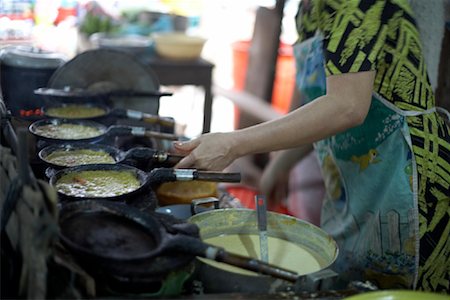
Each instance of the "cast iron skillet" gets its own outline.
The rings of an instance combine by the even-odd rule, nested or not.
[[[54,169],[58,169],[81,165],[83,164],[75,162],[73,164],[59,165],[51,162],[48,158],[49,155],[57,151],[66,151],[68,152],[76,150],[85,150],[102,151],[107,153],[114,159],[115,163],[126,163],[127,160],[137,160],[150,162],[146,165],[150,165],[156,167],[172,167],[181,160],[183,156],[167,153],[167,152],[145,147],[139,147],[133,148],[127,151],[123,151],[117,148],[108,145],[83,143],[72,143],[68,144],[51,144],[38,152],[38,157],[50,167]]]
[[[128,135],[152,138],[158,139],[177,140],[180,138],[173,134],[163,133],[149,130],[143,127],[123,126],[111,126],[107,127],[100,123],[88,120],[76,120],[54,119],[42,119],[44,120],[39,120],[33,123],[29,126],[29,131],[39,139],[50,142],[58,143],[81,142],[95,142],[107,136],[114,135],[118,136],[121,135]],[[69,136],[62,138],[54,138],[45,136],[36,131],[37,129],[43,126],[49,125],[60,126],[64,124],[70,124],[87,126],[92,128],[96,128],[100,133],[96,136],[77,139],[74,139]]]
[[[156,168],[147,173],[137,168],[122,164],[93,164],[61,169],[51,176],[49,181],[52,186],[56,188],[56,184],[61,177],[67,174],[75,174],[84,171],[101,171],[105,170],[120,171],[125,171],[132,172],[140,182],[140,186],[135,190],[115,196],[101,197],[88,197],[68,195],[58,191],[58,194],[62,200],[77,201],[88,199],[110,200],[117,201],[131,199],[135,195],[139,193],[148,187],[155,187],[165,182],[176,181],[187,181],[196,180],[222,182],[240,182],[241,178],[240,173],[226,173],[218,172],[200,171],[193,169],[191,169]]]
[[[83,119],[88,120],[97,120],[101,118],[112,116],[118,118],[125,118],[143,121],[150,124],[155,124],[171,128],[175,127],[175,122],[173,118],[167,117],[161,117],[159,116],[128,109],[112,108],[106,105],[98,103],[85,103],[81,104],[75,103],[61,103],[48,106],[42,107],[41,111],[42,111],[45,117],[52,118],[68,119],[77,120]],[[49,110],[55,108],[59,108],[63,107],[74,106],[74,105],[89,108],[97,108],[102,109],[103,113],[96,116],[88,117],[73,117],[69,116],[65,117],[60,117],[50,114],[49,115]]]
[[[134,208],[120,204],[102,201],[81,201],[63,205],[59,215],[60,235],[61,240],[66,247],[79,258],[115,272],[127,276],[136,276],[138,272],[144,272],[154,264],[159,257],[166,255],[180,254],[203,257],[293,282],[298,281],[298,274],[263,262],[256,259],[227,252],[222,248],[207,244],[201,241],[198,236],[198,227],[184,223],[171,225],[160,221],[154,215],[140,212]]]
[[[124,89],[108,90],[110,89],[102,90],[93,90],[78,88],[67,87],[63,89],[45,88],[39,88],[34,90],[34,94],[45,96],[50,98],[53,97],[71,99],[79,100],[80,99],[103,99],[113,97],[154,97],[171,96],[174,94],[165,92],[153,91],[140,91],[129,89]]]

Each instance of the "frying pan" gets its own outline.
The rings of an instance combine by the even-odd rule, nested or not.
[[[143,121],[150,124],[155,124],[172,128],[175,126],[175,122],[173,118],[167,117],[162,117],[134,110],[118,108],[112,108],[106,105],[99,103],[85,103],[81,104],[63,103],[54,104],[47,106],[42,107],[41,111],[43,112],[44,116],[51,118],[72,119],[82,119],[95,120],[106,117],[111,116],[118,118],[123,118],[132,119],[136,120]],[[74,106],[74,105],[83,107],[88,108],[97,108],[104,112],[94,116],[88,117],[71,116],[59,117],[51,114],[51,109],[58,108]]]
[[[222,262],[260,273],[272,276],[292,282],[296,282],[298,274],[263,262],[259,260],[230,253],[219,247],[204,243],[194,234],[199,232],[196,225],[184,223],[173,225],[161,223],[154,215],[143,213],[131,207],[125,206],[120,204],[94,201],[81,201],[81,203],[69,203],[62,206],[59,219],[61,240],[66,247],[76,255],[110,270],[123,273],[125,275],[136,275],[136,269],[145,270],[149,266],[160,256],[171,254],[184,254],[191,257],[198,256]]]
[[[49,181],[52,186],[56,188],[56,184],[61,177],[68,174],[73,175],[85,171],[122,171],[131,172],[140,181],[140,186],[136,189],[119,195],[113,196],[88,197],[84,196],[73,196],[58,190],[58,194],[61,199],[75,201],[87,199],[112,200],[115,201],[128,199],[132,199],[133,196],[141,192],[148,187],[153,187],[165,182],[174,181],[183,181],[196,180],[222,182],[240,182],[241,178],[240,173],[228,173],[204,171],[200,171],[193,169],[155,168],[149,172],[145,172],[137,168],[122,164],[93,164],[61,169],[51,176]]]
[[[130,89],[113,89],[93,90],[78,88],[65,87],[64,89],[46,88],[39,88],[34,90],[34,94],[40,95],[48,97],[54,97],[72,99],[91,99],[95,100],[100,99],[107,99],[110,97],[154,97],[171,96],[174,94],[165,92],[153,91],[141,91]]]
[[[88,120],[76,120],[54,119],[44,119],[33,122],[29,127],[29,131],[36,137],[45,141],[57,143],[80,142],[95,142],[107,136],[116,135],[128,135],[153,138],[157,139],[178,140],[178,136],[172,134],[164,133],[148,130],[144,127],[122,126],[115,125],[107,127],[100,123]],[[38,131],[44,126],[52,125],[58,127],[65,124],[82,125],[96,130],[99,132],[93,136],[74,139],[68,136],[65,138],[57,138],[45,136]]]
[[[75,162],[64,165],[56,164],[48,159],[49,155],[58,151],[64,151],[68,153],[77,150],[89,150],[106,152],[108,154],[114,159],[115,163],[126,163],[127,160],[132,160],[134,159],[142,161],[147,161],[152,166],[159,166],[172,167],[183,158],[183,156],[171,154],[167,153],[167,152],[145,147],[139,147],[133,148],[127,151],[123,151],[117,148],[108,145],[83,143],[72,143],[70,144],[51,144],[38,152],[38,157],[50,167],[54,169],[61,169],[61,168],[77,166],[83,164],[80,162]]]

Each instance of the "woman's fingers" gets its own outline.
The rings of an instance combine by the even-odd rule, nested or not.
[[[190,152],[197,147],[200,143],[200,139],[198,138],[199,139],[195,139],[188,141],[179,141],[173,142],[173,147],[177,152],[186,153]]]
[[[186,156],[174,167],[181,168],[195,168],[204,170],[221,171],[231,163],[235,158],[230,149],[229,139],[226,139],[226,135],[221,133],[208,133],[210,134],[205,134],[193,140],[184,142],[178,141],[173,143],[173,150],[178,153]]]

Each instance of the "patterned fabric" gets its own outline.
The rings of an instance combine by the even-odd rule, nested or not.
[[[325,141],[319,142],[333,150],[334,160],[329,159],[326,153],[321,153],[323,172],[336,173],[350,162],[359,164],[361,174],[370,172],[370,166],[376,166],[381,172],[383,163],[389,162],[388,169],[373,197],[364,201],[383,207],[382,200],[375,199],[381,195],[381,190],[391,194],[393,189],[382,187],[390,182],[397,182],[401,172],[408,174],[409,182],[413,196],[404,205],[408,215],[403,216],[414,230],[411,234],[418,235],[418,242],[414,239],[402,239],[398,248],[411,258],[418,249],[418,274],[411,286],[421,289],[450,291],[450,174],[450,129],[434,110],[435,102],[434,95],[428,78],[418,33],[408,0],[312,0],[306,3],[301,2],[298,17],[299,43],[304,42],[320,33],[323,37],[323,65],[326,76],[352,72],[375,70],[374,98],[365,124]],[[331,176],[326,188],[333,199],[347,199],[352,191],[348,182],[334,184]],[[408,145],[412,152],[402,146],[388,158],[379,154],[380,148],[402,140]],[[400,263],[401,257],[397,256],[390,257],[385,253],[381,257],[374,256],[374,262],[380,265],[380,257],[385,259],[384,267]],[[351,145],[354,155],[346,158],[351,152],[341,151],[351,139],[359,135],[365,146]],[[380,127],[367,125],[369,121],[381,121],[386,131],[385,137],[377,137]],[[370,134],[379,142],[368,148]],[[383,215],[370,216],[367,221],[378,219],[383,220]],[[343,204],[336,201],[333,209]],[[335,214],[338,219],[341,213],[338,209]],[[395,114],[387,111],[386,106]],[[370,186],[377,186],[373,181]],[[401,161],[404,165],[398,166]]]

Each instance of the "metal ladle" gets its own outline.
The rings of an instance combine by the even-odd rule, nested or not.
[[[260,250],[261,260],[267,263],[269,260],[268,247],[267,224],[267,205],[266,198],[262,195],[255,195],[255,204],[257,212],[257,221],[259,237],[260,245]]]

